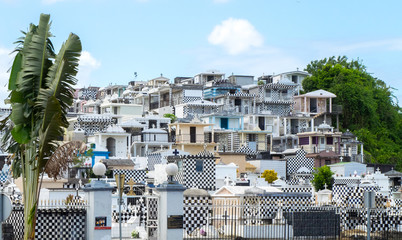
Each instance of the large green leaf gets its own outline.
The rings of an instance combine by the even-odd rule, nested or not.
[[[20,125],[17,125],[16,127],[12,129],[11,133],[15,141],[21,144],[24,144],[29,142],[29,133],[27,129]]]
[[[38,100],[38,105],[41,109],[45,109],[50,96],[56,97],[60,104],[63,115],[65,115],[72,103],[74,90],[72,86],[76,84],[75,76],[77,72],[78,63],[80,55],[82,49],[80,40],[78,36],[74,34],[70,34],[68,39],[62,46],[60,50],[55,59],[54,63],[50,69],[46,78],[46,88],[42,88],[39,93]],[[65,119],[62,120],[66,123]]]
[[[39,89],[42,87],[45,76],[47,72],[47,68],[51,66],[51,61],[49,58],[53,57],[53,52],[49,51],[53,48],[51,42],[49,39],[52,35],[50,32],[50,16],[45,14],[41,14],[40,19],[38,26],[32,36],[31,40],[28,44],[24,43],[23,51],[24,59],[22,73],[21,77],[21,81],[18,85],[19,92],[26,93],[26,97],[30,99],[35,99],[39,93]]]
[[[12,111],[11,116],[10,118],[12,122],[16,125],[23,124],[27,123],[27,119],[24,116],[24,104],[22,103],[15,103],[13,104],[12,105]]]
[[[52,95],[47,102],[48,103],[44,112],[43,117],[42,127],[39,131],[39,141],[38,158],[39,164],[38,164],[40,168],[45,166],[47,157],[49,157],[57,147],[57,143],[58,137],[63,135],[64,131],[63,127],[64,125],[62,119],[62,114],[60,104],[57,99]]]
[[[15,90],[16,88],[17,79],[22,67],[22,55],[19,51],[15,57],[11,71],[9,81],[8,89],[11,90]]]

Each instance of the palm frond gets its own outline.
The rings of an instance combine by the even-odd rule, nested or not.
[[[50,157],[53,152],[58,146],[57,140],[59,136],[62,136],[64,132],[63,129],[64,124],[62,118],[62,113],[61,109],[60,104],[54,96],[50,96],[48,101],[44,113],[42,123],[42,129],[39,130],[39,134],[38,139],[39,143],[38,154],[38,163],[39,169],[46,165],[46,160]]]
[[[46,88],[41,88],[38,97],[38,102],[37,100],[38,107],[44,111],[51,96],[54,96],[59,101],[63,115],[67,114],[68,108],[72,105],[74,89],[72,85],[75,85],[77,80],[75,78],[77,71],[80,54],[82,49],[80,40],[77,35],[71,33],[67,41],[62,46],[56,57],[54,64],[51,66],[46,79]],[[66,118],[62,120],[67,124]]]
[[[50,58],[53,57],[54,53],[50,51],[52,45],[49,39],[52,35],[50,32],[50,16],[45,14],[41,14],[40,19],[38,26],[33,34],[30,42],[24,42],[24,46],[22,50],[24,55],[23,69],[21,79],[21,81],[18,86],[18,90],[24,94],[27,98],[34,101],[38,94],[39,90],[42,86],[47,72],[46,73],[48,67],[51,66],[52,62]]]
[[[48,174],[48,176],[55,179],[63,173],[61,172],[67,171],[69,163],[73,163],[74,158],[79,154],[85,153],[86,149],[86,144],[81,141],[72,141],[63,145],[58,148],[47,162],[46,166],[44,171]]]

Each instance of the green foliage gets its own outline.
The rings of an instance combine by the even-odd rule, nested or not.
[[[262,80],[260,80],[256,83],[259,85],[264,85],[264,81]]]
[[[74,157],[73,162],[73,164],[76,166],[74,167],[78,167],[82,166],[87,159],[92,157],[94,154],[93,155],[93,150],[92,148],[88,150],[83,154],[82,155],[78,154],[78,155]]]
[[[333,174],[334,174],[328,166],[324,166],[318,169],[315,168],[315,172],[313,172],[314,178],[312,181],[312,183],[316,191],[317,191],[321,190],[325,188],[325,184],[327,184],[327,189],[332,189],[333,181]]]
[[[278,179],[277,174],[278,173],[273,170],[265,170],[262,174],[262,176],[265,180],[266,181],[269,183],[273,183],[274,181]]]
[[[384,163],[395,164],[398,170],[402,170],[402,116],[401,109],[398,105],[396,99],[392,94],[392,88],[388,86],[382,81],[372,76],[366,72],[366,67],[358,60],[353,60],[349,61],[345,56],[336,58],[334,57],[313,61],[307,66],[305,70],[312,74],[303,81],[303,87],[306,92],[323,89],[333,93],[337,95],[332,104],[342,105],[343,113],[340,117],[340,127],[343,131],[347,129],[351,131],[357,136],[359,140],[364,142],[365,158],[366,162]]]
[[[133,230],[131,233],[132,238],[139,238],[139,232],[137,230]]]
[[[173,114],[167,113],[163,115],[163,117],[168,118],[172,119],[171,120],[171,123],[174,123],[177,119],[177,117]]]
[[[35,232],[34,228],[36,220],[36,207],[39,196],[39,177],[43,172],[48,161],[58,146],[58,138],[63,135],[65,129],[68,125],[66,114],[73,101],[74,87],[76,81],[75,77],[81,52],[81,42],[76,34],[70,34],[67,40],[62,46],[58,54],[56,56],[51,39],[52,35],[50,31],[50,16],[42,13],[38,25],[31,24],[28,31],[17,42],[16,55],[11,70],[8,87],[10,91],[9,99],[12,109],[12,114],[1,123],[0,130],[4,132],[2,147],[8,152],[13,154],[13,174],[15,178],[22,176],[24,208],[24,239],[34,239]]]

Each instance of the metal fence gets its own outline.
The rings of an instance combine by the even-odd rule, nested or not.
[[[375,209],[371,210],[370,218],[371,222],[370,226],[371,230],[369,234],[367,233],[367,210],[363,209],[351,209],[328,207],[311,207],[299,209],[292,209],[279,207],[275,210],[271,210],[266,209],[262,206],[238,205],[223,205],[219,206],[205,205],[187,205],[184,207],[183,232],[183,238],[188,239],[306,239],[367,239],[370,234],[370,239],[402,239],[402,215],[400,209]]]

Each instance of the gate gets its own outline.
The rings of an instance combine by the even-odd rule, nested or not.
[[[184,216],[192,216],[184,220],[183,239],[285,239],[341,239],[340,216],[335,209],[309,209],[301,210],[276,208],[270,209],[257,205],[252,206],[248,205],[203,205],[201,206],[187,205],[184,208]]]

